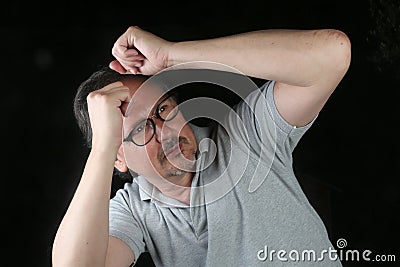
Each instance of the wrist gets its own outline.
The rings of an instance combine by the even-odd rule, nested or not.
[[[94,153],[98,155],[102,155],[104,157],[109,157],[115,160],[117,154],[118,148],[119,150],[119,145],[117,145],[109,143],[98,142],[95,140],[93,140],[92,143],[91,149],[91,153]]]
[[[101,163],[102,168],[110,168],[110,170],[113,169],[116,159],[117,156],[116,153],[111,153],[111,152],[101,148],[97,147],[92,147],[92,148],[89,155],[90,155],[89,158],[91,158],[94,162]]]
[[[182,61],[180,61],[178,55],[180,47],[180,42],[171,42],[167,50],[166,63],[166,68],[172,67],[180,63],[182,63]]]
[[[204,41],[184,41],[180,42],[175,42],[171,44],[168,50],[168,54],[167,67],[171,67],[182,63],[199,62],[210,61],[209,51],[207,49],[204,45]],[[186,69],[188,67],[193,68],[197,68],[201,69],[205,67],[202,63],[197,63],[195,64],[190,64],[189,66],[185,66]],[[211,67],[212,69],[215,67]]]

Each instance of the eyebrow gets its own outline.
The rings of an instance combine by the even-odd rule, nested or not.
[[[150,113],[148,114],[153,114],[153,116],[156,112],[158,107],[162,102],[166,100],[174,94],[171,94],[165,93],[160,99],[152,108]],[[133,126],[128,128],[131,129],[129,133],[131,133],[138,125],[144,121],[145,121],[150,117],[146,117],[141,119],[140,119],[136,121],[136,122],[131,125]]]

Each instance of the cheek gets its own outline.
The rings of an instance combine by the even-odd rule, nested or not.
[[[154,169],[157,168],[158,161],[157,160],[157,148],[148,144],[146,147],[138,147],[138,148],[128,145],[124,147],[126,164],[127,164],[128,168],[137,173],[143,175],[154,175]]]
[[[181,129],[180,136],[186,137],[191,145],[194,146],[195,149],[197,149],[196,139],[194,134],[192,130],[188,124],[187,124]]]
[[[180,132],[184,131],[185,128],[187,128],[187,122],[184,117],[183,117],[181,113],[178,113],[176,117],[173,120],[166,122],[166,126],[167,125],[171,128],[178,132]]]

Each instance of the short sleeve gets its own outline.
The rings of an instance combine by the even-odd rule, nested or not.
[[[311,126],[316,118],[306,126],[300,127],[293,126],[288,123],[284,119],[279,113],[275,104],[273,93],[275,81],[268,81],[256,90],[250,93],[247,97],[237,104],[230,113],[226,124],[229,134],[233,141],[242,146],[242,148],[250,150],[252,154],[257,156],[264,162],[271,163],[276,155],[282,158],[290,157],[298,142],[304,134]]]
[[[272,118],[274,118],[275,123],[277,127],[278,133],[284,136],[287,136],[288,140],[288,144],[291,152],[292,152],[301,138],[313,124],[317,118],[318,115],[309,123],[305,126],[299,127],[289,124],[280,114],[277,109],[274,99],[274,95],[273,93],[274,89],[275,81],[271,81],[267,83],[260,90],[265,91],[266,95],[267,102],[269,107],[269,111],[272,113]]]
[[[135,264],[139,257],[145,250],[145,243],[143,237],[143,233],[140,227],[139,223],[133,214],[130,208],[129,203],[129,196],[124,189],[119,189],[116,194],[110,201],[109,214],[109,235],[116,237],[123,241],[130,247],[134,254]]]

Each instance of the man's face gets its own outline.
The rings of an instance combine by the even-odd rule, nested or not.
[[[197,147],[196,139],[192,130],[181,113],[179,111],[176,116],[170,120],[164,121],[155,116],[158,109],[158,113],[163,110],[164,103],[176,103],[174,99],[170,98],[166,100],[166,97],[161,89],[155,85],[149,85],[143,86],[138,89],[141,83],[138,79],[131,79],[122,82],[129,87],[132,95],[132,99],[126,111],[123,130],[123,138],[126,138],[134,129],[134,133],[138,132],[137,124],[148,118],[152,118],[155,127],[149,131],[154,131],[154,135],[146,145],[140,146],[128,141],[123,142],[123,147],[125,158],[128,168],[150,180],[164,178],[171,182],[174,182],[174,177],[178,179],[188,172],[193,171]],[[139,130],[144,130],[140,127]]]

